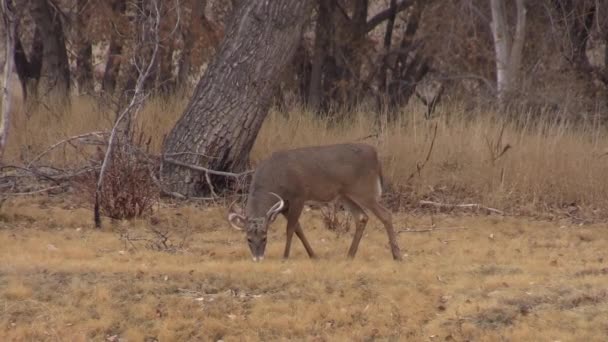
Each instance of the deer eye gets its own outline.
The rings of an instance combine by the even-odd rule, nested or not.
[[[247,238],[247,241],[250,245],[252,243],[252,239],[251,238]]]

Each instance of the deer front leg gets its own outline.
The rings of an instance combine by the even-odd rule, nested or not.
[[[313,259],[317,258],[314,252],[308,242],[306,238],[299,222],[296,223],[296,228],[295,232],[298,237],[301,241],[309,257],[309,258]]]
[[[299,226],[298,220],[303,208],[303,203],[290,203],[289,209],[286,214],[287,222],[287,228],[286,243],[283,257],[286,259],[289,258],[291,243],[294,234]]]

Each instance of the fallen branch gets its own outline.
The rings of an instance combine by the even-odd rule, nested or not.
[[[408,228],[398,231],[398,233],[417,233],[430,232],[444,230],[444,231],[463,230],[468,229],[468,227],[430,227],[432,228],[424,229],[410,229]]]
[[[105,131],[97,131],[95,132],[91,132],[78,135],[67,138],[56,143],[51,146],[44,151],[39,154],[35,157],[27,164],[26,168],[30,168],[34,163],[53,150],[63,144],[76,140],[91,136],[95,136],[106,135],[109,133]]]
[[[59,186],[53,186],[46,188],[38,190],[28,192],[12,193],[8,193],[5,195],[10,196],[22,196],[33,195],[42,193],[46,192],[63,187],[62,185],[57,185]]]
[[[235,173],[222,171],[218,171],[199,166],[186,163],[169,158],[164,158],[163,161],[172,164],[184,167],[193,170],[203,172],[210,174],[228,177],[239,178],[250,173],[254,172],[254,170],[250,170],[239,173]]]
[[[448,204],[430,201],[421,200],[423,201],[418,202],[422,205],[428,205],[437,207],[442,208],[454,209],[455,208],[467,208],[482,209],[492,213],[495,213],[500,215],[504,215],[503,211],[493,208],[484,206],[480,204],[475,203],[467,204]]]

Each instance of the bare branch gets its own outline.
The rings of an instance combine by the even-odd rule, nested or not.
[[[366,32],[368,33],[374,29],[383,22],[389,19],[391,16],[393,9],[389,8],[377,14],[373,17],[367,21],[366,28]],[[416,2],[412,0],[403,0],[396,4],[395,13],[401,12],[413,5]]]
[[[426,165],[430,158],[432,152],[437,134],[437,129],[438,127],[436,122],[434,126],[434,131],[430,146],[425,159],[423,163],[421,165],[417,163],[416,168],[417,166],[417,170],[411,173],[408,178],[406,182],[410,181],[414,178],[417,173],[419,176],[422,170]]]
[[[445,231],[464,230],[469,228],[467,227],[430,227],[432,228],[422,229],[410,229],[408,228],[398,231],[398,233],[419,233],[426,232],[441,231],[441,230]]]
[[[118,117],[111,131],[107,149],[103,160],[95,192],[95,202],[94,217],[95,223],[98,228],[101,226],[101,220],[99,212],[99,200],[104,179],[104,176],[108,167],[116,142],[116,138],[121,122],[125,119],[130,119],[138,113],[145,97],[143,93],[144,83],[147,78],[150,74],[155,62],[158,53],[159,45],[159,39],[160,13],[157,0],[152,0],[155,12],[154,35],[154,46],[151,58],[144,72],[140,73],[134,91],[134,93],[129,104]],[[128,132],[122,132],[124,136],[128,136]]]
[[[482,209],[495,214],[504,215],[504,212],[500,210],[493,208],[487,207],[480,204],[473,203],[471,204],[447,204],[436,202],[423,200],[419,202],[422,205],[428,205],[437,207],[442,208],[446,208],[450,209],[457,208],[465,208]]]
[[[182,162],[169,158],[164,158],[163,161],[172,164],[184,167],[193,170],[203,172],[210,174],[228,177],[238,178],[248,174],[254,172],[254,170],[250,170],[239,173],[234,173],[230,172],[220,171],[213,170],[203,167]]]
[[[65,143],[71,142],[71,141],[80,139],[92,136],[96,136],[107,135],[110,133],[106,131],[97,131],[95,132],[91,132],[78,135],[70,137],[66,139],[60,141],[52,145],[44,151],[39,154],[35,157],[27,164],[26,168],[30,169],[35,162],[39,160],[45,155],[59,146]]]

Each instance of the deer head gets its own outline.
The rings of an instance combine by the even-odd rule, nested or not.
[[[255,202],[260,199],[250,198],[249,200],[247,214],[244,214],[242,210],[236,206],[234,201],[230,206],[228,216],[228,220],[233,228],[241,231],[245,230],[248,245],[252,255],[252,259],[257,262],[263,260],[267,241],[267,232],[269,224],[273,222],[277,216],[285,207],[285,202],[280,196],[273,192],[267,192],[278,200],[267,211],[262,208],[266,207],[257,202],[255,208],[261,208],[256,210],[249,209],[253,207],[249,203]]]

